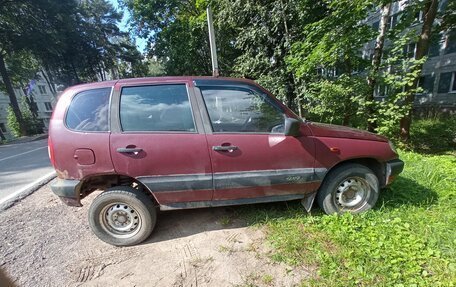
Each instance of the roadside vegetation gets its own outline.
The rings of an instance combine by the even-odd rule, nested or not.
[[[311,215],[306,214],[299,203],[263,205],[242,209],[242,214],[252,224],[266,227],[268,241],[273,247],[272,259],[279,262],[285,262],[294,266],[303,266],[315,271],[309,281],[302,282],[302,286],[455,286],[456,279],[456,162],[454,142],[448,142],[449,138],[454,137],[455,125],[446,125],[455,118],[444,121],[427,120],[417,121],[412,133],[412,147],[427,154],[410,151],[401,151],[400,156],[405,162],[405,170],[390,187],[382,192],[375,209],[360,215],[325,215],[317,208],[313,209]]]

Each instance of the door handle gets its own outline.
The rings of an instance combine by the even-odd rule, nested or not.
[[[117,152],[122,153],[134,153],[136,154],[142,151],[142,149],[140,148],[117,148]]]
[[[233,151],[238,149],[238,147],[236,146],[214,146],[212,147],[214,151],[224,151],[233,152]]]

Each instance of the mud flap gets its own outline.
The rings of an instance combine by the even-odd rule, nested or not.
[[[312,207],[314,200],[316,196],[317,192],[315,192],[310,194],[309,194],[301,200],[301,203],[307,212],[310,213],[310,211]]]

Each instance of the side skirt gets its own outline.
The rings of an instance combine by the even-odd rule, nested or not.
[[[160,205],[160,210],[165,211],[169,210],[190,209],[210,207],[216,207],[238,205],[251,204],[262,203],[275,202],[295,200],[302,199],[306,196],[303,194],[290,194],[292,195],[272,196],[263,197],[255,198],[251,198],[231,200],[207,201],[187,202],[171,203],[164,205]]]

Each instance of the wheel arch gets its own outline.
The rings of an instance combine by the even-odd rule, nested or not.
[[[155,204],[159,204],[153,192],[145,185],[138,180],[132,177],[126,175],[114,174],[100,174],[98,175],[93,175],[86,177],[82,179],[79,187],[80,199],[81,199],[87,196],[97,189],[105,190],[112,187],[117,186],[137,186],[138,191],[142,191],[146,194],[151,197]]]
[[[329,174],[334,170],[339,167],[346,164],[354,163],[362,165],[372,170],[377,177],[380,185],[380,187],[384,187],[386,183],[385,176],[385,164],[374,158],[364,157],[360,158],[355,158],[349,159],[339,162],[328,170],[325,176]]]

